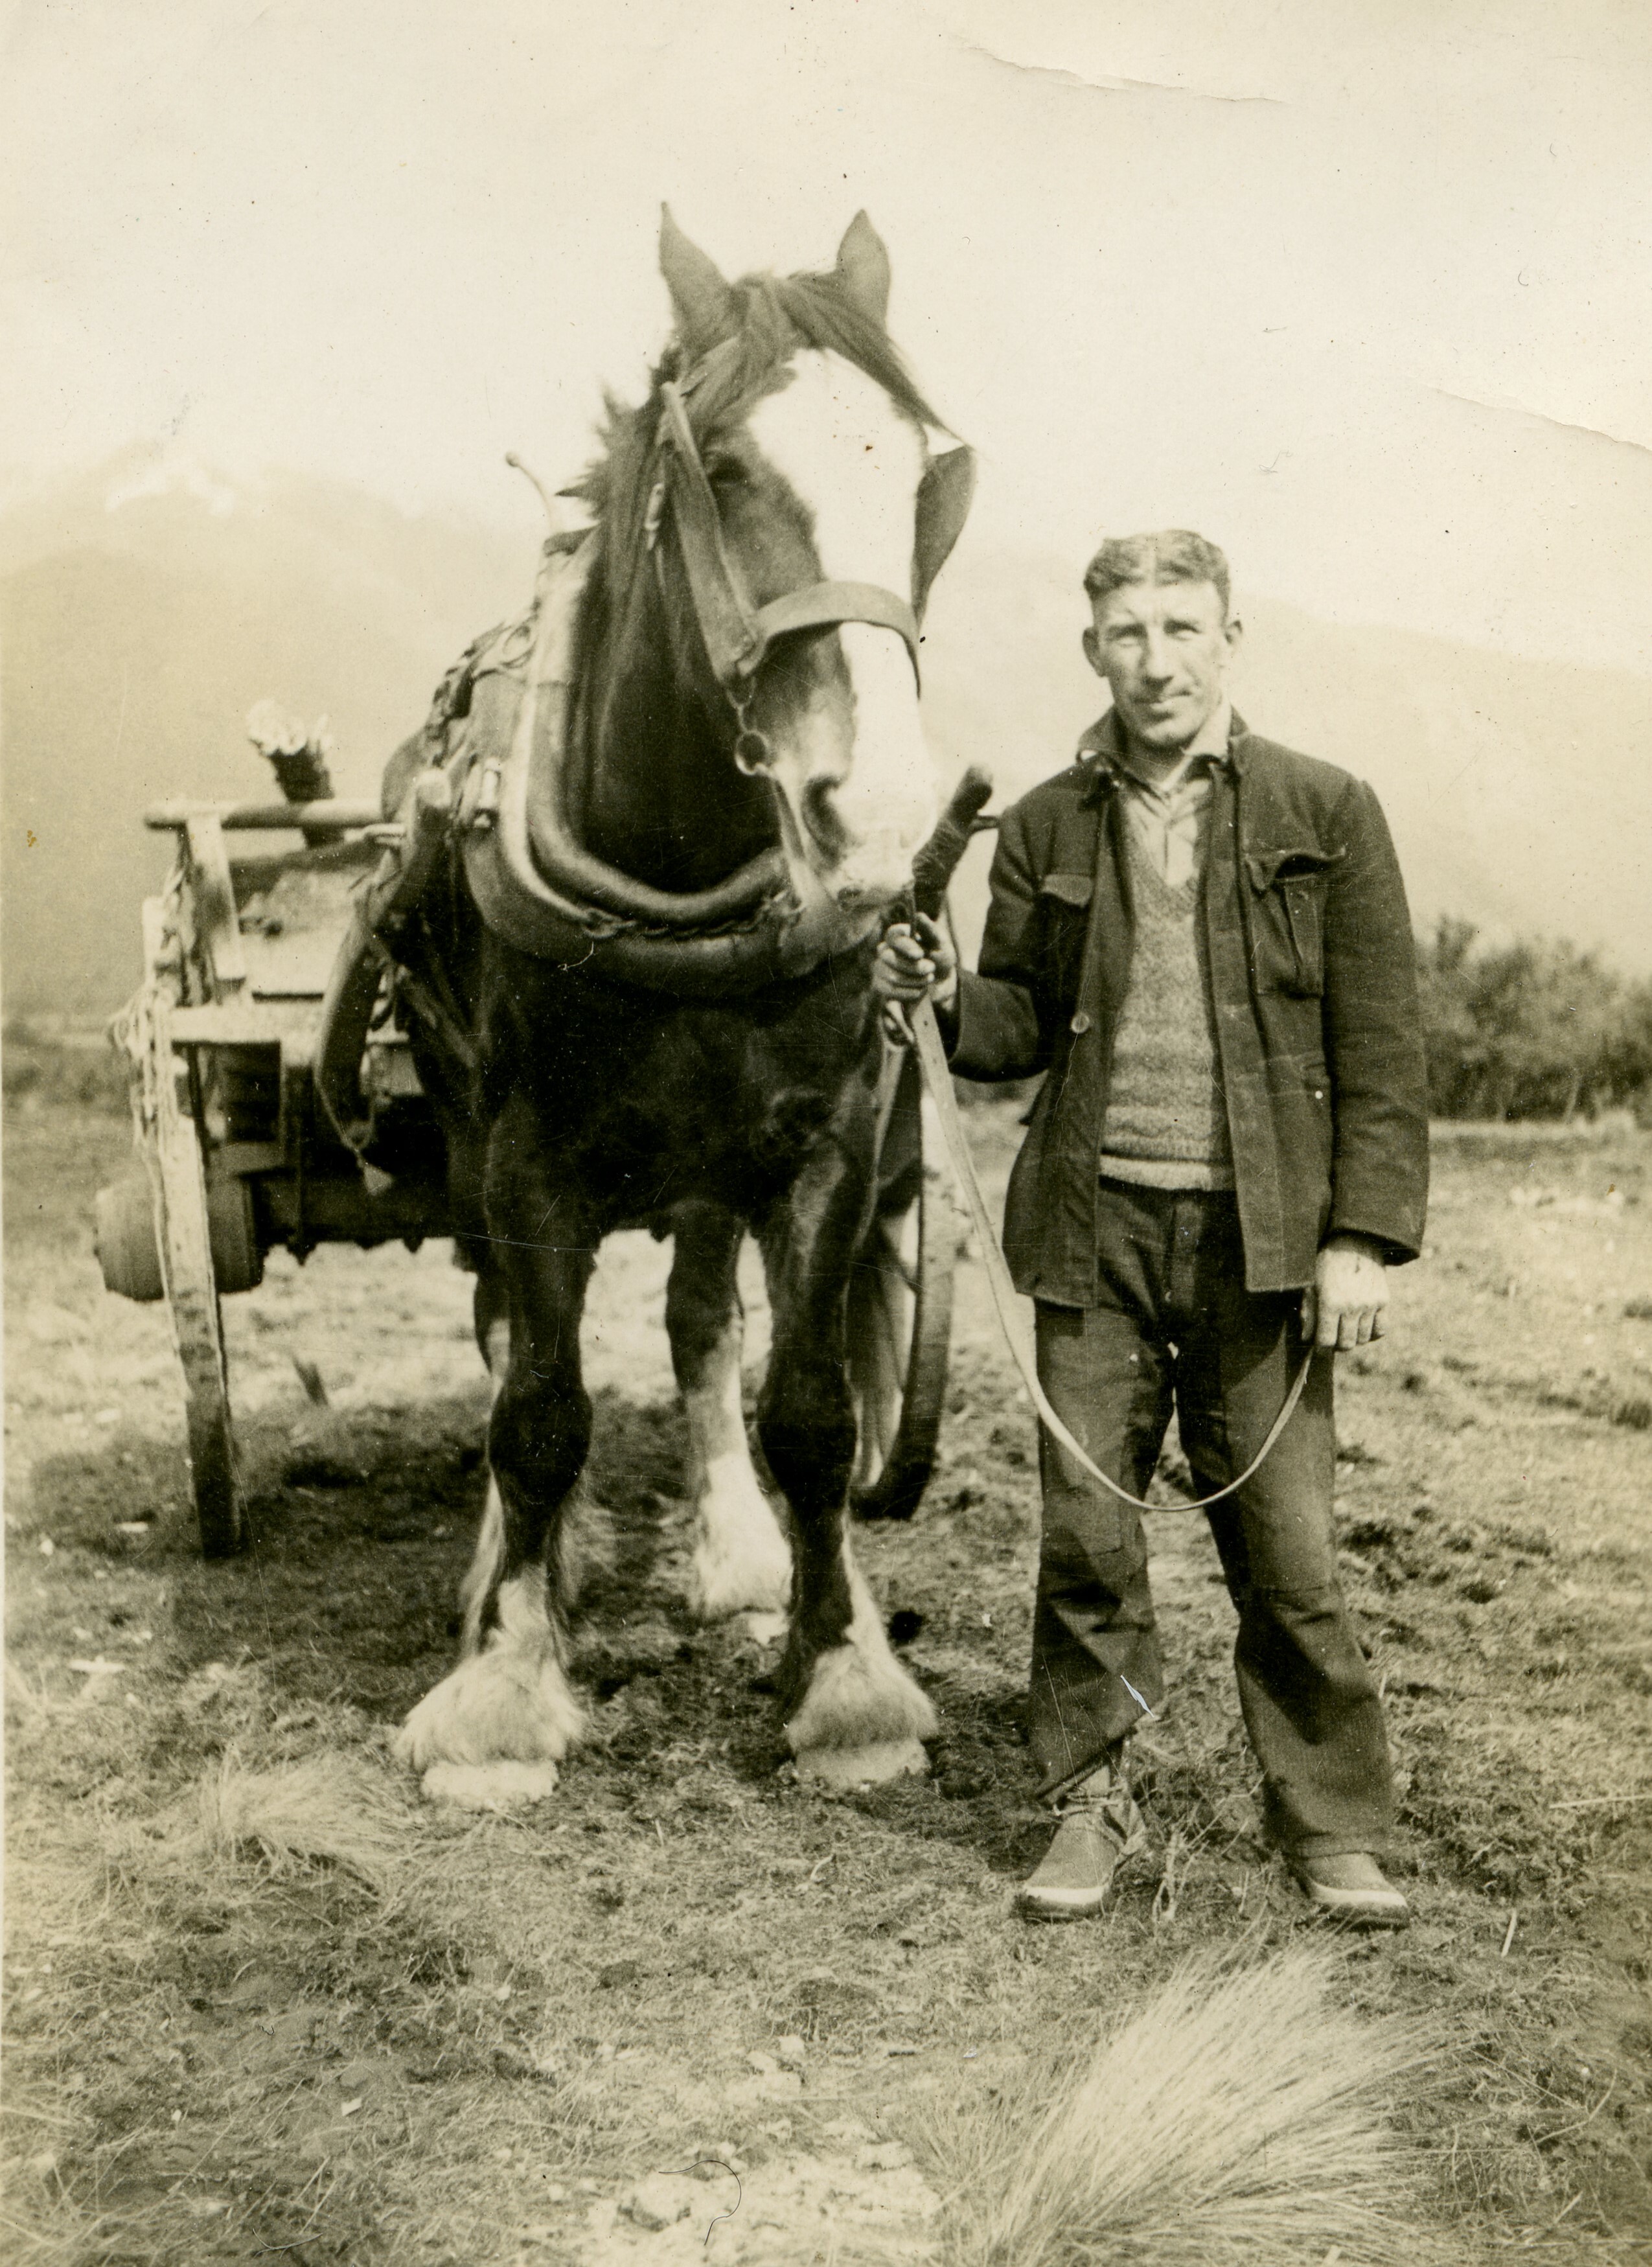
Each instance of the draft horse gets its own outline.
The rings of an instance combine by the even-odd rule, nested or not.
[[[846,1288],[874,1203],[882,1042],[869,975],[877,935],[937,816],[935,770],[919,716],[918,623],[929,583],[962,524],[973,469],[917,390],[887,334],[888,255],[863,213],[849,227],[830,272],[727,281],[664,214],[659,251],[676,327],[641,407],[610,403],[603,455],[579,488],[591,511],[562,670],[521,730],[553,736],[555,781],[524,789],[528,811],[478,811],[400,950],[415,1053],[447,1126],[454,1206],[476,1276],[477,1333],[494,1373],[486,1508],[466,1580],[461,1659],[407,1718],[398,1750],[434,1794],[483,1806],[547,1794],[582,1720],[567,1670],[566,1619],[579,1581],[581,1484],[592,1423],[577,1350],[583,1297],[604,1236],[643,1224],[674,1236],[665,1321],[690,1433],[694,1532],[689,1603],[701,1618],[782,1611],[789,1622],[778,1681],[786,1738],[802,1772],[845,1784],[922,1769],[936,1720],[929,1699],[892,1654],[845,1518],[857,1434],[846,1368]],[[790,1515],[784,1529],[753,1469],[742,1415],[737,1254],[748,1228],[761,1246],[774,1333],[757,1424],[767,1465]],[[489,899],[499,870],[478,849],[515,825],[533,851],[528,907]],[[488,730],[481,677],[471,728]]]

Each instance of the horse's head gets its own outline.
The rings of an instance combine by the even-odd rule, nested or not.
[[[906,372],[884,326],[890,271],[885,247],[863,214],[850,225],[829,274],[728,282],[664,215],[660,260],[678,319],[678,344],[662,372],[659,475],[650,503],[650,539],[675,551],[674,635],[740,767],[770,780],[793,884],[807,895],[823,891],[849,915],[885,906],[911,882],[912,860],[936,816],[936,777],[917,704],[918,622],[929,587],[963,522],[973,468],[966,449],[931,455],[929,435],[939,426]]]

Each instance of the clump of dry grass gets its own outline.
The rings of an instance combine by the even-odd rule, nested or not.
[[[1223,1975],[1210,1960],[1190,1963],[1114,2029],[1098,2051],[1058,2065],[1036,2064],[994,2101],[965,2105],[951,2131],[932,2137],[949,2180],[949,2256],[960,2267],[1105,2267],[1150,2259],[1154,2267],[1206,2267],[1212,2260],[1269,2267],[1331,2256],[1362,2267],[1407,2267],[1428,2249],[1413,2204],[1413,2173],[1384,2117],[1384,2102],[1399,2079],[1418,2074],[1428,2055],[1416,2027],[1362,2021],[1328,2002],[1333,1963],[1324,1955],[1296,1951]]]
[[[189,1791],[141,1833],[125,1833],[117,1855],[145,1870],[222,1873],[252,1853],[275,1875],[321,1863],[347,1872],[382,1897],[389,1893],[397,1861],[407,1857],[410,1832],[405,1809],[397,1804],[380,1773],[347,1756],[319,1753],[268,1770],[251,1770],[231,1748],[217,1760]]]

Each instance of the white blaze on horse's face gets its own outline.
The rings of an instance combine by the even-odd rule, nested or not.
[[[923,735],[912,660],[897,632],[850,621],[837,631],[851,688],[849,711],[820,694],[775,734],[773,775],[786,808],[788,849],[800,850],[820,882],[847,911],[882,907],[910,883],[913,855],[934,825],[937,805],[935,767]],[[870,376],[837,354],[809,349],[794,358],[789,384],[761,400],[747,427],[763,456],[808,510],[822,579],[877,584],[905,598],[911,592],[917,496],[927,459],[923,435]]]

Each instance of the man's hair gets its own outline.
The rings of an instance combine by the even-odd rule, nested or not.
[[[1198,533],[1186,530],[1171,530],[1105,540],[1086,567],[1083,585],[1094,605],[1115,589],[1129,585],[1208,582],[1214,585],[1220,598],[1224,620],[1231,605],[1229,564],[1222,550]]]

